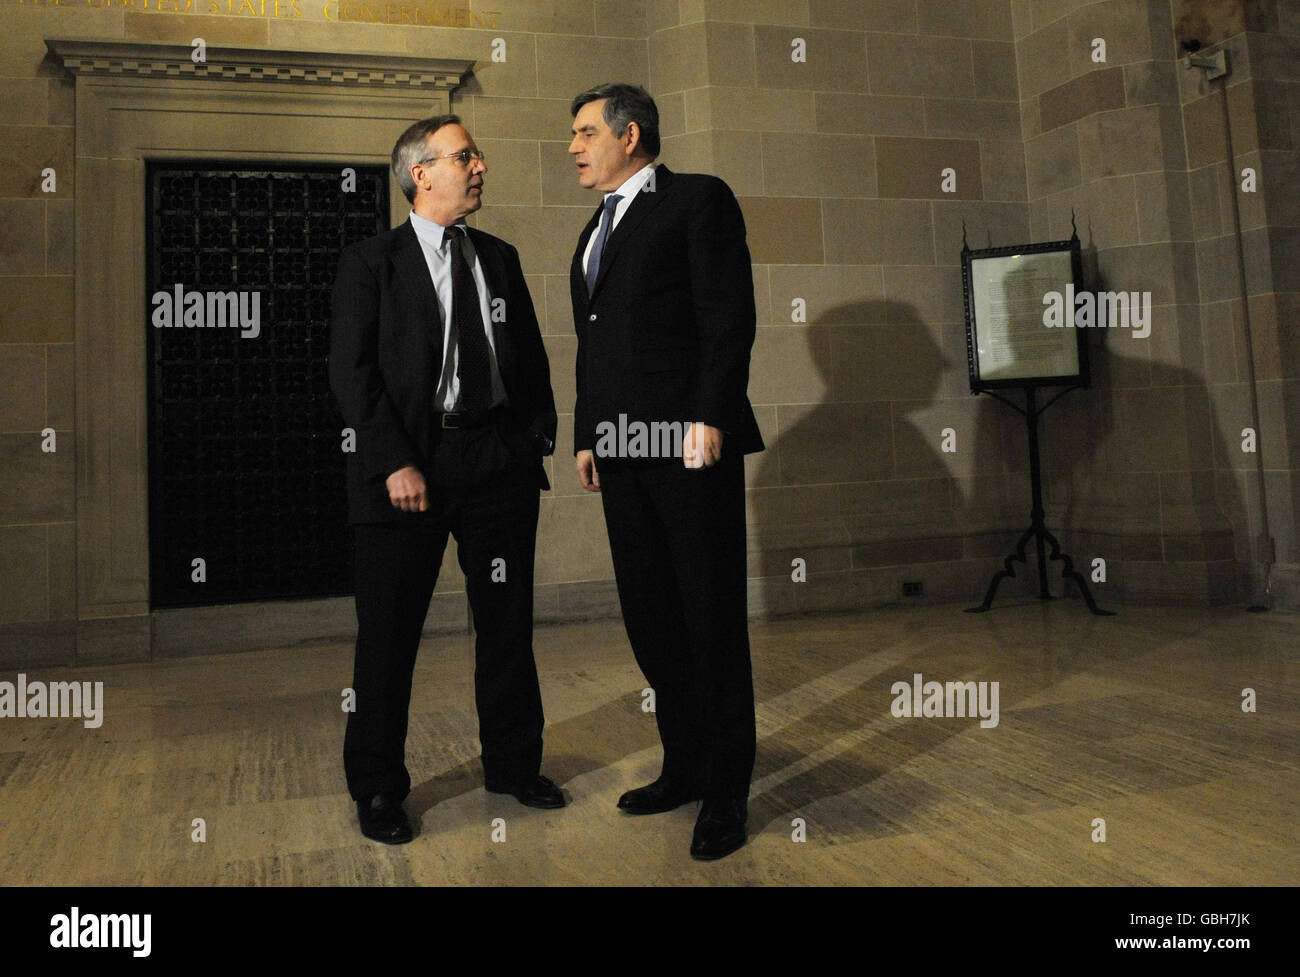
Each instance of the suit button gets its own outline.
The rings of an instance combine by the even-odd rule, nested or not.
[[[589,315],[589,321],[593,322],[597,320],[597,315],[593,313]]]

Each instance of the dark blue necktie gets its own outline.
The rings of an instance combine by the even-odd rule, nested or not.
[[[612,227],[614,211],[623,197],[617,194],[612,194],[605,201],[600,226],[589,258],[586,278],[589,295],[591,294],[598,276],[601,258]]]

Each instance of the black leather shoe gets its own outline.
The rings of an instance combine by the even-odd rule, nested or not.
[[[747,801],[743,798],[730,798],[722,800],[705,800],[697,819],[690,851],[691,856],[698,860],[715,860],[732,853],[742,847],[746,842]]]
[[[634,815],[643,815],[667,812],[683,805],[700,799],[702,793],[687,782],[661,777],[648,785],[624,793],[620,798],[617,805],[619,809]]]
[[[544,809],[555,809],[564,807],[566,802],[560,789],[555,783],[545,776],[538,774],[518,785],[510,786],[495,784],[484,784],[489,792],[513,795],[522,805]]]
[[[362,834],[367,838],[387,844],[403,844],[412,840],[413,832],[409,819],[401,804],[390,795],[380,793],[367,801],[357,801],[357,808]]]

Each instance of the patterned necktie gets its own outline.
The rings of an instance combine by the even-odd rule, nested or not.
[[[589,259],[586,278],[589,295],[593,292],[598,275],[601,258],[612,227],[614,211],[618,203],[623,199],[621,195],[613,194],[605,200],[601,221],[596,240],[592,248]]]
[[[459,353],[457,372],[459,383],[458,409],[468,411],[486,410],[491,406],[492,398],[489,349],[482,318],[479,295],[471,269],[464,255],[462,247],[463,230],[457,226],[445,228],[445,235],[449,239],[453,288],[452,305],[452,317],[457,332]]]

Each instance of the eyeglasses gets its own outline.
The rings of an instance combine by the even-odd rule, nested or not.
[[[479,150],[466,148],[454,153],[446,154],[442,156],[429,157],[419,160],[418,164],[430,163],[445,158],[457,160],[458,164],[462,166],[469,166],[473,160],[485,161],[485,154]]]

